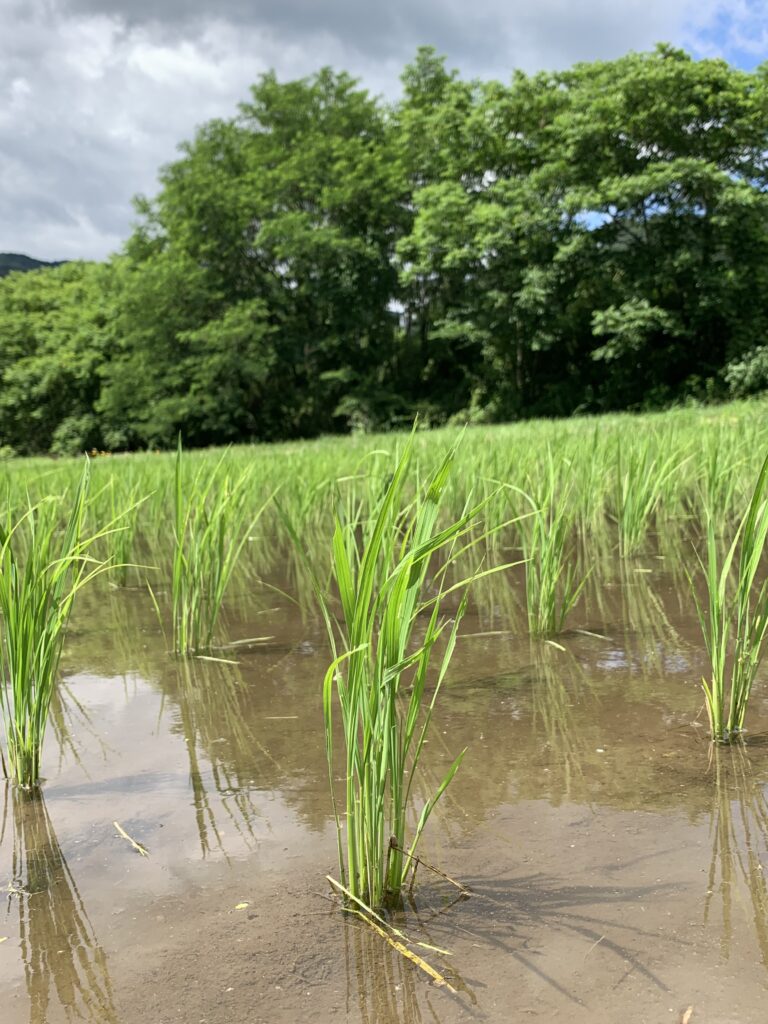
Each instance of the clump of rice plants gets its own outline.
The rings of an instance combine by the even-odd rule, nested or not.
[[[226,469],[226,451],[210,471],[204,462],[191,479],[185,479],[181,440],[179,440],[175,464],[174,489],[174,543],[171,586],[172,596],[173,648],[177,654],[197,654],[211,650],[225,594],[244,546],[265,505],[252,514],[248,502],[247,484],[250,476],[248,469],[233,478]]]
[[[113,582],[120,586],[127,586],[129,570],[135,567],[136,549],[139,525],[139,512],[147,498],[140,496],[138,486],[134,484],[128,488],[124,487],[122,493],[118,490],[117,481],[113,476],[109,484],[109,493],[112,521],[120,520],[119,527],[109,531],[107,538],[109,542],[112,568],[110,575]]]
[[[730,743],[742,733],[751,690],[763,655],[768,623],[768,579],[758,582],[758,573],[768,534],[768,457],[761,469],[747,510],[721,562],[717,541],[715,519],[710,509],[706,514],[706,563],[701,562],[707,590],[706,606],[702,607],[694,591],[694,598],[710,661],[710,680],[702,680],[712,739],[718,743]]]
[[[577,572],[575,556],[571,549],[576,517],[571,487],[568,482],[558,494],[557,476],[550,452],[546,482],[535,494],[523,493],[524,497],[531,507],[531,513],[520,518],[520,529],[525,560],[527,613],[530,632],[534,635],[549,636],[562,632],[567,616],[577,603],[587,577]]]
[[[380,488],[373,502],[351,501],[337,510],[332,545],[332,570],[341,606],[339,619],[317,576],[312,574],[334,657],[325,677],[323,692],[326,749],[332,796],[337,769],[334,745],[334,705],[338,706],[344,738],[344,765],[340,772],[346,781],[344,813],[333,799],[342,887],[349,897],[375,909],[397,898],[413,862],[414,853],[432,811],[458,769],[464,752],[460,752],[431,796],[426,801],[409,840],[406,836],[412,791],[436,702],[456,643],[459,626],[466,607],[467,579],[449,584],[447,570],[467,546],[468,532],[488,500],[466,508],[456,520],[438,527],[438,513],[457,448],[453,447],[412,501],[404,497],[414,444],[411,436],[386,487]],[[444,643],[431,693],[427,690],[427,677],[439,639]],[[463,594],[452,619],[443,616],[448,594]],[[300,551],[304,547],[292,523],[285,523]]]
[[[645,539],[664,490],[670,479],[679,470],[683,460],[679,452],[674,451],[665,458],[661,453],[655,454],[653,441],[649,436],[641,445],[630,447],[628,453],[618,443],[617,450],[614,513],[618,528],[620,553],[622,557],[628,557],[637,553]]]
[[[56,682],[65,631],[77,593],[91,580],[108,567],[108,563],[91,558],[87,550],[106,530],[85,537],[83,529],[89,480],[89,469],[86,463],[63,526],[60,513],[62,499],[49,498],[29,507],[15,522],[9,509],[0,525],[0,707],[4,727],[7,761],[3,759],[3,772],[21,786],[30,788],[39,785],[41,752]]]

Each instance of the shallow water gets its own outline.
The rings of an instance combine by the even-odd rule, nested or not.
[[[527,639],[512,593],[496,584],[465,622],[430,740],[421,796],[465,745],[466,760],[427,829],[423,855],[472,889],[469,899],[423,868],[397,923],[415,939],[452,950],[452,955],[426,954],[458,991],[437,988],[356,918],[345,918],[327,899],[326,873],[335,873],[335,843],[327,785],[319,688],[328,659],[321,629],[311,616],[274,591],[253,592],[230,608],[227,636],[271,638],[236,651],[237,665],[171,659],[144,593],[106,589],[83,597],[64,654],[65,687],[46,742],[44,799],[0,791],[0,888],[0,999],[2,1024],[72,1021],[207,1024],[345,1020],[365,1023],[548,1020],[596,1023],[678,1021],[693,1006],[692,1024],[764,1021],[768,971],[768,739],[768,702],[762,685],[754,693],[747,746],[711,758],[697,682],[705,666],[689,599],[657,559],[641,560],[591,586],[559,648]],[[150,853],[143,858],[114,828],[115,821]]]

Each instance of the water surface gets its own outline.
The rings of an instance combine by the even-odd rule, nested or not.
[[[417,799],[423,800],[458,751],[467,746],[465,762],[428,827],[423,855],[473,890],[469,899],[424,869],[397,922],[413,937],[453,952],[431,958],[458,991],[437,988],[356,919],[341,914],[329,901],[325,873],[335,873],[335,848],[318,693],[328,660],[321,626],[310,613],[273,591],[250,591],[228,609],[227,635],[271,638],[236,652],[237,665],[171,658],[143,591],[105,588],[84,596],[69,636],[63,666],[66,683],[46,741],[44,797],[32,800],[10,788],[0,792],[0,938],[0,991],[3,1024],[70,1021],[208,1024],[344,1020],[369,1024],[542,1019],[604,1024],[678,1020],[693,1006],[692,1022],[763,1022],[768,984],[768,892],[764,875],[768,853],[768,704],[764,687],[755,690],[747,745],[711,756],[697,681],[706,667],[689,597],[658,559],[640,560],[592,585],[560,647],[527,639],[513,582],[485,593],[468,618],[440,701]],[[114,820],[150,853],[145,859],[114,829]]]

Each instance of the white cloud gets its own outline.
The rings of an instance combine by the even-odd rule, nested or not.
[[[767,40],[757,5],[746,0],[582,0],[474,0],[323,0],[220,0],[213,19],[206,0],[0,0],[0,250],[19,251],[42,258],[102,257],[119,246],[130,230],[132,194],[154,191],[159,166],[174,157],[177,144],[192,135],[195,126],[214,116],[231,116],[259,74],[274,65],[281,77],[297,77],[327,64],[356,73],[373,93],[396,94],[399,74],[419,44],[432,43],[467,75],[508,78],[513,68],[565,67],[577,60],[615,57],[629,49],[645,49],[662,39],[716,53],[720,36],[737,51],[756,52]]]

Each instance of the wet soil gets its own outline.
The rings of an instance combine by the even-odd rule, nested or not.
[[[458,991],[437,987],[364,925],[329,903],[325,875],[337,871],[318,690],[328,661],[321,628],[309,612],[268,590],[231,606],[226,635],[271,639],[236,650],[237,665],[171,659],[143,592],[109,589],[85,595],[72,626],[63,665],[66,682],[46,739],[43,798],[0,789],[0,1020],[5,1024],[88,1021],[110,1024],[217,1024],[348,1021],[369,1024],[533,1020],[599,1024],[682,1021],[739,1024],[765,1022],[768,991],[768,699],[762,683],[754,693],[747,744],[711,755],[697,683],[704,669],[702,644],[687,591],[654,560],[638,563],[591,588],[559,647],[528,639],[516,602],[497,587],[468,616],[439,706],[417,799],[423,800],[460,749],[468,748],[462,767],[427,829],[423,855],[472,889],[468,898],[423,868],[396,921],[411,937],[450,950],[453,955],[425,954]],[[116,830],[113,821],[150,852],[143,858]]]

